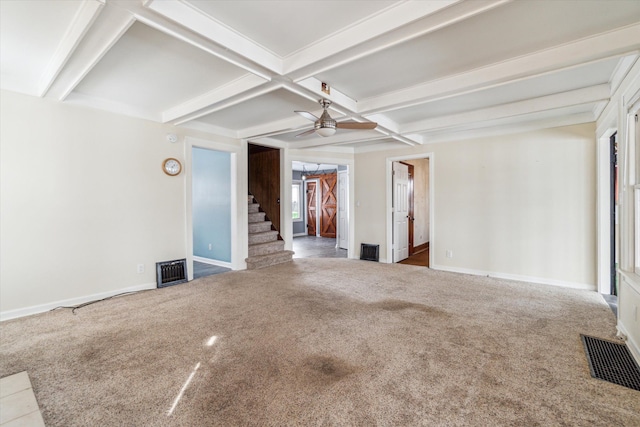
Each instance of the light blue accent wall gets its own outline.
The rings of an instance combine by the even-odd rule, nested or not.
[[[195,256],[226,262],[231,262],[231,153],[192,147],[192,204],[193,226],[193,252]],[[208,248],[211,243],[211,250]]]

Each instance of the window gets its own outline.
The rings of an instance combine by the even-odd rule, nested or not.
[[[294,181],[292,185],[292,200],[291,204],[292,210],[292,217],[293,221],[303,221],[302,214],[302,181]]]

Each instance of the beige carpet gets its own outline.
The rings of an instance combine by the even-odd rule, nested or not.
[[[255,425],[346,426],[452,426],[535,425],[640,426],[640,393],[590,377],[579,333],[615,340],[615,319],[604,300],[595,293],[431,271],[427,268],[341,259],[296,259],[291,263],[255,271],[231,272],[172,287],[117,298],[78,309],[75,316],[67,309],[1,323],[0,377],[27,370],[47,426],[216,426]]]

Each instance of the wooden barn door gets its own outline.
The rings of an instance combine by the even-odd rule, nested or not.
[[[307,192],[306,194],[307,198],[307,234],[311,236],[316,236],[317,234],[316,222],[317,212],[317,181],[313,180],[307,180],[306,184]]]
[[[337,175],[335,174],[322,175],[321,178],[322,193],[321,216],[321,237],[336,238],[337,234],[337,191],[336,187],[337,181]]]

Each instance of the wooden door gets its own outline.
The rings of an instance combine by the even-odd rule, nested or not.
[[[334,172],[334,174],[322,175],[321,180],[322,192],[321,215],[321,237],[336,238],[337,224],[337,196],[336,192],[337,176]]]
[[[306,181],[307,211],[307,234],[312,236],[316,236],[317,234],[316,220],[317,216],[317,181]]]
[[[249,192],[253,195],[268,218],[272,223],[274,228],[279,232],[281,231],[280,224],[280,150],[253,144],[249,144],[248,175]]]

